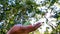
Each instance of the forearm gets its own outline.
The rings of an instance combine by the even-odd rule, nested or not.
[[[10,30],[6,33],[8,34],[12,34],[12,30]]]

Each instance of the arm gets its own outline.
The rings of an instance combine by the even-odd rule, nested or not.
[[[13,32],[13,28],[12,28],[6,33],[8,34],[12,34]]]
[[[20,31],[20,27],[23,26],[21,24],[17,24],[15,25],[11,28],[10,29],[7,33],[8,34],[14,34],[15,31],[15,33],[19,31]]]
[[[24,26],[23,26],[19,24],[13,26],[7,33],[8,34],[14,34],[19,32],[20,33],[26,33],[24,32],[28,33],[34,31],[41,26],[41,23],[38,23],[34,25]]]

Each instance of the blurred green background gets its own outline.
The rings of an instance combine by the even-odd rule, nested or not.
[[[33,17],[33,18],[36,18],[36,21],[38,21],[40,18],[42,18],[43,16],[45,16],[46,13],[49,12],[46,10],[51,9],[51,12],[54,12],[55,15],[54,16],[52,16],[53,18],[57,19],[57,21],[58,22],[56,28],[53,28],[53,26],[50,25],[52,29],[52,32],[50,33],[48,32],[48,28],[46,28],[46,30],[44,34],[60,34],[60,21],[59,21],[60,20],[60,0],[40,0],[40,3],[39,0],[0,0],[0,34],[6,34],[7,32],[15,24],[29,25],[29,24],[32,24],[30,23],[31,20],[29,18],[32,18]],[[30,34],[40,34],[40,32],[38,30],[35,31],[35,33],[34,32],[32,32]],[[41,17],[40,16],[39,17],[36,16],[41,15]],[[41,8],[42,7],[44,6],[45,8]],[[55,6],[56,3],[56,6]],[[57,6],[59,6],[57,7]],[[41,8],[41,9],[40,8]],[[48,22],[48,21],[47,21]],[[47,23],[46,23],[47,24]]]

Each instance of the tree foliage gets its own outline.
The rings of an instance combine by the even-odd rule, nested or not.
[[[24,24],[24,23],[27,24],[28,22],[26,23],[26,20],[28,20],[28,18],[33,17],[35,17],[36,14],[40,14],[44,16],[45,12],[43,12],[38,9],[37,8],[37,7],[42,6],[46,6],[48,4],[49,5],[48,8],[49,8],[55,4],[53,3],[58,3],[58,0],[45,0],[44,3],[40,4],[42,5],[36,3],[36,1],[32,0],[0,0],[0,22],[4,22],[5,23],[1,23],[0,28],[0,34],[6,34],[6,33],[14,24],[18,24],[19,23]],[[60,16],[60,13],[58,13],[58,16]],[[59,28],[60,26],[56,27]],[[51,9],[52,9],[52,8],[51,7]],[[29,24],[30,24],[31,23],[29,23]]]

